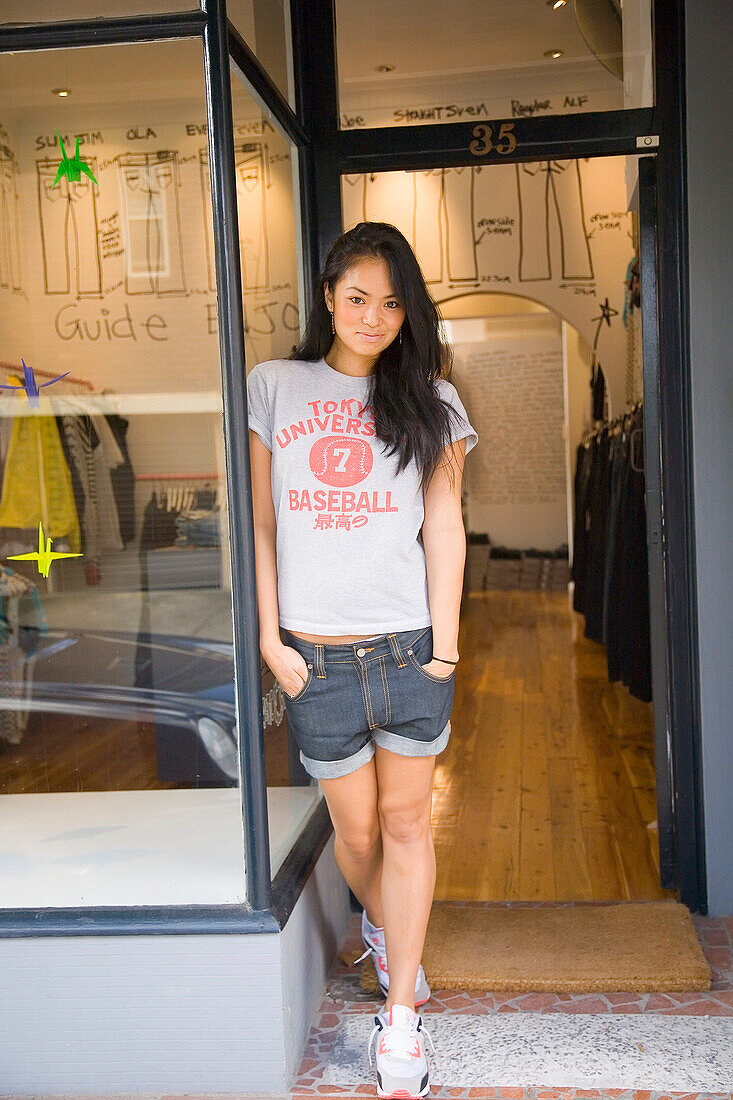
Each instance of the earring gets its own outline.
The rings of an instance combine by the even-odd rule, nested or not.
[[[402,344],[402,328],[400,328],[399,333],[399,341],[400,347]]]
[[[335,325],[334,320],[333,311],[330,311],[331,315],[331,322],[332,334],[335,334]]]

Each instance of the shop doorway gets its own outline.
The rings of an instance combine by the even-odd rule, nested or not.
[[[458,900],[639,900],[674,896],[670,765],[666,735],[666,630],[660,496],[656,266],[655,157],[626,156],[343,175],[341,184],[345,230],[360,220],[390,220],[411,240],[456,352],[451,377],[479,434],[479,445],[467,462],[464,490],[467,553],[452,742],[438,763],[433,817],[439,865],[436,898]]]

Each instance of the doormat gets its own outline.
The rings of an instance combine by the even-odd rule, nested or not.
[[[422,961],[432,989],[532,992],[602,992],[701,991],[710,989],[711,975],[687,907],[676,901],[567,906],[463,906],[440,903],[433,906]],[[363,991],[379,992],[372,959],[368,957],[360,976]]]

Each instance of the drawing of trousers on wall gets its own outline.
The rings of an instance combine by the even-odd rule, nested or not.
[[[345,174],[341,176],[342,212],[342,219],[344,231],[354,227],[358,222],[366,220],[365,207],[366,174]]]
[[[240,256],[243,290],[265,289],[270,285],[266,198],[267,186],[267,146],[256,141],[235,147],[235,171],[237,191]],[[216,290],[211,203],[211,186],[208,148],[201,148],[199,154],[203,202],[209,289]]]
[[[155,153],[129,153],[118,156],[124,219],[126,260],[125,271],[126,293],[131,294],[152,294],[162,295],[183,294],[186,289],[184,272],[179,199],[180,173],[176,151],[163,150]]]
[[[17,176],[17,165],[12,151],[4,145],[0,145],[0,287],[17,290],[21,290],[20,243]]]
[[[97,210],[98,187],[85,175],[77,182],[70,182],[65,175],[53,186],[61,159],[46,159],[36,162],[45,287],[47,294],[65,294],[75,291],[79,297],[101,297],[102,289],[101,262]],[[96,158],[84,158],[95,177],[98,179]],[[75,277],[76,286],[71,285]]]
[[[444,282],[457,283],[478,281],[478,271],[474,226],[474,173],[472,167],[435,169],[415,172],[415,226],[414,247],[427,282],[432,283]]]
[[[402,171],[362,174],[363,186],[363,216],[357,220],[387,222],[399,229],[410,243],[414,245],[415,191],[414,173]],[[358,185],[347,184],[355,187],[358,192]]]
[[[396,226],[408,240],[415,251],[427,282],[477,282],[478,274],[474,229],[474,177],[472,167],[459,168],[444,168],[415,172],[396,171],[358,176],[343,176],[344,213],[351,211],[351,217],[344,224],[355,224],[358,220],[387,222]],[[358,202],[363,200],[363,217],[354,217]],[[364,180],[361,194],[359,180]]]
[[[552,196],[560,232],[562,280],[587,280],[595,278],[585,221],[579,161],[574,159],[516,164],[516,170],[519,202],[519,281],[534,281],[547,280],[552,277],[550,246],[550,191]]]

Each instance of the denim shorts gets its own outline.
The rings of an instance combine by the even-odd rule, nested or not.
[[[440,754],[448,743],[455,684],[455,668],[445,677],[434,676],[421,667],[432,659],[433,632],[430,626],[382,635],[352,643],[311,643],[297,637],[281,625],[281,641],[301,653],[308,665],[308,675],[300,691],[293,698],[283,691],[289,730],[298,744],[303,767],[316,779],[338,778],[354,771],[373,758],[376,744],[403,756],[425,757]]]

